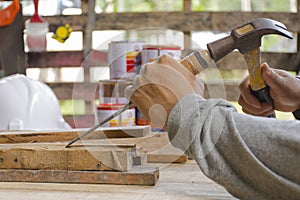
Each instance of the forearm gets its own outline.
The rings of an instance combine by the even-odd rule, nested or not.
[[[281,121],[273,119],[254,117],[237,113],[233,107],[228,102],[221,100],[205,100],[199,96],[187,95],[173,108],[168,120],[169,136],[173,145],[183,150],[195,159],[204,173],[213,180],[222,185],[230,192],[239,198],[248,199],[286,198],[293,199],[300,196],[300,161],[299,157],[300,153],[300,136],[297,130],[300,130],[300,123],[297,121]]]

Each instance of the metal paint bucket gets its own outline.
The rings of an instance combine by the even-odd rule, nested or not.
[[[132,84],[132,81],[128,80],[123,80],[119,79],[121,80],[100,80],[99,83],[99,100],[100,104],[109,104],[107,103],[114,104],[126,104],[129,102],[128,101],[125,96],[124,93],[126,87]]]
[[[109,127],[128,126],[134,126],[136,118],[135,117],[135,108],[132,108],[125,111],[121,114],[111,120],[103,125],[101,126],[104,127]],[[96,122],[100,123],[102,121],[124,106],[124,104],[100,104],[97,106],[96,117],[95,115]]]
[[[132,79],[137,73],[136,69],[134,68],[141,64],[135,60],[136,57],[142,49],[143,44],[144,45],[144,41],[113,41],[109,44],[108,55],[108,63],[110,70],[110,78],[113,79]]]
[[[172,57],[177,60],[180,60],[182,55],[181,50],[182,49],[178,46],[172,45],[143,45],[143,48],[141,53],[142,65],[155,60],[160,56],[163,55],[168,55]],[[136,124],[139,125],[149,125],[150,123],[142,113],[137,109],[136,114]]]
[[[181,50],[182,49],[178,46],[172,45],[144,45],[142,49],[142,64],[147,64],[145,63],[151,62],[157,59],[159,56],[164,55],[168,55],[172,57],[177,60],[180,60],[182,55]]]

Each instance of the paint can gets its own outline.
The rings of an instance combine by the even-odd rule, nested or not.
[[[133,79],[137,72],[135,69],[137,67],[141,64],[135,59],[141,50],[144,43],[143,41],[113,41],[109,43],[108,56],[108,63],[110,71],[110,78],[113,79]]]
[[[140,126],[150,125],[151,126],[151,130],[154,132],[157,132],[166,131],[162,129],[164,127],[157,127],[152,124],[151,123],[145,116],[143,113],[141,113],[137,107],[136,110],[136,124]]]
[[[100,104],[126,104],[129,102],[128,101],[125,96],[125,88],[133,83],[132,82],[131,80],[124,80],[120,79],[118,80],[100,80],[99,83],[99,100]]]
[[[182,49],[178,46],[172,45],[143,45],[142,51],[141,54],[142,65],[155,60],[160,56],[163,55],[168,55],[172,57],[177,60],[180,60],[182,55],[181,50]],[[136,124],[139,125],[149,125],[150,123],[142,113],[137,109],[136,110]]]
[[[144,114],[140,111],[138,110],[140,109],[136,108],[136,124],[140,126],[149,125],[150,125],[150,121],[148,120],[147,119]]]
[[[121,126],[123,127],[134,126],[135,124],[135,108],[130,108],[119,115],[112,119],[108,122],[102,125],[102,127],[117,127]],[[99,123],[104,120],[111,115],[120,109],[124,106],[126,106],[123,104],[99,104],[97,107],[95,118],[97,123]]]
[[[179,46],[171,45],[143,45],[141,56],[142,58],[142,65],[155,60],[160,56],[163,55],[168,55],[172,57],[177,60],[180,60],[182,56],[181,48]]]

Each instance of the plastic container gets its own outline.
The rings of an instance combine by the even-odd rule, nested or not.
[[[47,47],[47,42],[46,35],[49,31],[49,25],[47,21],[41,22],[30,22],[30,20],[26,20],[25,24],[26,32],[26,41],[28,48],[29,51],[37,52],[46,51]]]

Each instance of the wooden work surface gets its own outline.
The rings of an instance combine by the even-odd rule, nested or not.
[[[186,200],[195,199],[199,200],[206,199],[235,199],[227,191],[204,176],[197,165],[194,160],[190,160],[183,164],[148,164],[151,166],[158,166],[160,169],[160,177],[158,183],[154,186],[119,185],[95,184],[66,184],[44,183],[31,183],[1,182],[0,185],[0,200],[5,200],[9,199],[20,200],[72,200],[76,199],[81,200],[134,200]]]

